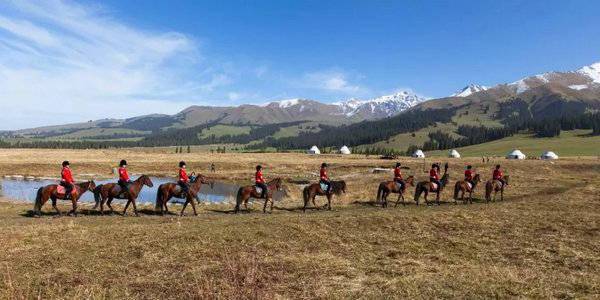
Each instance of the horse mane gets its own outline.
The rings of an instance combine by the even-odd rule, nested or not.
[[[267,182],[267,185],[270,185],[275,184],[279,182],[280,183],[282,181],[280,177],[276,177],[278,178],[272,179],[272,180]]]
[[[335,194],[339,196],[342,192],[342,191],[346,186],[346,185],[345,181],[341,180],[342,181],[331,181],[331,191]]]

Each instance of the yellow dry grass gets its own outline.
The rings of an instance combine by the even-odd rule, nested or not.
[[[249,214],[231,215],[224,206],[205,206],[198,217],[153,216],[148,210],[142,217],[99,216],[88,210],[78,218],[54,218],[49,214],[40,219],[26,217],[30,206],[7,201],[0,203],[0,252],[1,262],[0,298],[286,298],[493,298],[524,297],[591,298],[600,296],[600,161],[595,158],[563,159],[555,162],[498,160],[484,165],[477,159],[449,160],[452,184],[468,162],[488,178],[493,163],[500,162],[513,179],[505,201],[487,204],[450,205],[450,191],[443,192],[444,205],[430,207],[410,205],[385,209],[373,206],[376,184],[390,175],[369,173],[373,167],[388,166],[393,162],[355,156],[309,156],[298,154],[171,154],[169,149],[100,150],[0,150],[0,174],[51,176],[57,173],[61,160],[70,159],[76,174],[108,175],[118,159],[127,158],[133,172],[157,175],[174,174],[178,160],[185,159],[193,170],[207,169],[211,161],[217,165],[216,179],[226,181],[249,181],[255,163],[266,165],[266,177],[282,176],[288,179],[314,179],[322,160],[331,163],[331,176],[348,181],[349,191],[341,200],[334,199],[334,211],[299,212],[299,188],[291,184],[290,198],[278,203],[273,214],[264,215],[256,210]],[[406,172],[426,180],[421,160],[402,159],[412,169]],[[480,188],[475,196],[483,198]]]

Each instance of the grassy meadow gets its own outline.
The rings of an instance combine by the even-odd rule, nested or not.
[[[57,176],[61,160],[70,159],[76,178],[107,177],[120,158],[127,158],[131,172],[155,175],[176,175],[178,160],[187,160],[188,169],[205,173],[211,162],[216,164],[217,172],[209,175],[220,181],[250,183],[254,164],[264,164],[266,178],[283,177],[289,189],[289,197],[276,203],[273,214],[261,214],[260,203],[255,203],[251,212],[233,216],[230,205],[202,205],[199,217],[156,216],[152,210],[144,210],[141,217],[101,216],[85,205],[79,217],[55,217],[48,204],[41,219],[28,217],[31,206],[6,199],[0,202],[0,250],[2,274],[0,281],[0,298],[220,298],[224,299],[307,298],[593,298],[600,297],[600,162],[596,157],[566,158],[551,162],[535,160],[515,161],[494,158],[485,165],[478,158],[450,159],[434,158],[450,164],[451,185],[462,176],[463,166],[469,163],[487,179],[494,164],[501,163],[512,179],[503,202],[483,203],[483,190],[478,186],[473,205],[453,204],[450,189],[443,191],[441,206],[417,206],[412,203],[412,186],[406,197],[409,205],[383,209],[374,203],[377,183],[391,178],[391,174],[370,172],[377,167],[391,167],[394,162],[373,157],[336,155],[207,153],[194,150],[190,153],[175,154],[170,147],[149,149],[96,150],[38,150],[20,149],[0,150],[0,175]],[[305,215],[301,211],[301,186],[292,183],[299,179],[316,181],[319,163],[328,161],[332,178],[347,180],[348,192],[340,198],[334,198],[332,211],[311,209]],[[401,162],[411,168],[403,173],[426,181],[425,162],[402,157]]]

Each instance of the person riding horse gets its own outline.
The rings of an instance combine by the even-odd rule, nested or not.
[[[121,160],[119,164],[119,167],[118,172],[119,176],[118,185],[119,185],[121,189],[121,193],[119,194],[123,194],[128,191],[129,191],[129,186],[132,182],[128,174],[127,167],[127,161],[125,160]]]
[[[474,170],[473,172],[472,167],[471,165],[467,165],[464,174],[465,177],[464,180],[473,186]]]
[[[74,188],[74,184],[75,182],[73,178],[71,168],[70,170],[70,165],[69,161],[65,161],[62,163],[61,180],[60,185],[64,187],[65,189],[65,195],[64,200],[70,200],[72,196],[72,192]]]
[[[505,180],[504,179],[504,175],[501,169],[501,167],[500,165],[496,165],[495,169],[493,170],[492,179],[494,180],[498,180],[502,185],[503,188],[506,184]]]
[[[440,187],[441,185],[439,171],[440,173],[440,168],[438,164],[434,163],[433,165],[432,163],[432,167],[429,172],[430,177],[430,181],[431,183],[435,183],[437,186],[437,188],[435,189],[432,188],[432,190],[435,190]]]
[[[262,166],[257,164],[256,168],[255,179],[255,185],[261,189],[261,198],[265,198],[266,194],[267,196],[268,189],[267,185],[262,173]]]
[[[395,167],[394,170],[394,177],[393,181],[400,185],[400,190],[402,191],[404,190],[406,185],[401,172],[401,163],[399,162],[397,162]]]
[[[186,171],[186,164],[183,160],[179,163],[179,167],[178,184],[182,190],[182,194],[187,194],[189,190],[189,183],[190,179],[189,178]]]
[[[330,194],[331,190],[331,182],[327,174],[327,169],[328,165],[326,163],[322,163],[320,170],[320,183],[325,185],[326,187],[325,193],[328,194]]]

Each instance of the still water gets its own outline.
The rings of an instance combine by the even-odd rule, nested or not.
[[[28,202],[34,202],[39,188],[46,185],[59,183],[55,180],[38,180],[30,181],[24,180],[4,179],[0,181],[0,196],[5,197],[12,200]],[[235,201],[237,192],[239,186],[234,184],[215,182],[212,189],[209,185],[203,184],[199,194],[198,194],[200,201],[217,203],[224,202]],[[150,188],[145,185],[138,198],[138,203],[154,203],[156,198],[157,189],[160,184],[171,182],[175,182],[175,179],[164,177],[151,177],[154,187]],[[87,191],[79,201],[84,202],[94,202],[93,193]],[[117,181],[117,179],[111,179],[109,180],[95,180],[96,185],[107,183],[112,183]],[[169,202],[183,202],[183,199],[173,199]],[[116,202],[125,200],[114,199]]]

